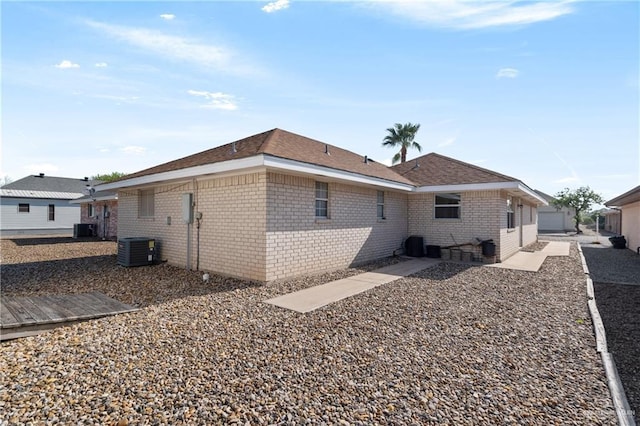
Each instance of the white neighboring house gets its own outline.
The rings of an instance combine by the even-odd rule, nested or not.
[[[538,206],[538,232],[564,232],[575,231],[575,210],[567,207],[557,208],[553,205],[554,197],[538,190],[534,191],[548,202],[548,206]]]
[[[73,233],[74,224],[80,223],[80,206],[76,204],[70,204],[70,201],[86,195],[84,191],[87,186],[94,185],[101,181],[91,181],[87,178],[81,179],[47,176],[42,173],[38,175],[31,175],[0,187],[0,232],[1,236],[49,234],[53,235]]]

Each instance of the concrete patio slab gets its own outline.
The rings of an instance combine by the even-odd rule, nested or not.
[[[439,259],[418,258],[381,268],[374,271],[316,286],[267,300],[264,302],[273,305],[303,313],[310,312],[316,309],[398,279],[418,272],[440,263]]]
[[[492,267],[528,271],[537,272],[540,268],[548,256],[569,256],[571,243],[570,242],[548,241],[540,241],[549,243],[540,251],[532,252],[518,252],[501,263],[491,264],[485,266]]]
[[[548,256],[569,256],[571,243],[569,242],[551,241],[547,241],[541,240],[541,242],[548,242],[547,246],[546,246],[540,251]]]
[[[541,252],[519,252],[500,263],[485,265],[488,267],[492,267],[528,271],[537,272],[540,268],[547,256],[548,255],[540,251]]]

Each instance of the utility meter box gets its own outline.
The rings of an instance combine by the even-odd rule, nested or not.
[[[183,222],[187,224],[193,223],[193,193],[183,193],[182,196],[182,212]]]

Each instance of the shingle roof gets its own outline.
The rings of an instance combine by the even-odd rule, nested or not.
[[[413,181],[416,185],[423,186],[450,185],[505,182],[519,182],[518,179],[435,153],[431,153],[392,167],[393,171]]]
[[[95,180],[89,180],[58,177],[42,175],[31,175],[2,186],[2,196],[8,196],[34,198],[58,198],[65,199],[76,198],[82,195],[85,188],[90,185],[95,185],[102,182]]]
[[[399,175],[383,164],[370,160],[366,163],[364,157],[344,149],[276,128],[266,132],[258,134],[224,145],[192,155],[156,166],[128,175],[120,180],[125,180],[150,175],[225,161],[245,158],[261,154],[330,168],[411,185],[412,181]]]

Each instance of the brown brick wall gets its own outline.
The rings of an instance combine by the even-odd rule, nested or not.
[[[92,224],[94,227],[95,236],[108,239],[113,239],[117,237],[118,227],[118,204],[117,200],[110,200],[108,201],[98,201],[91,203],[85,203],[81,204],[81,219],[80,223],[87,224]],[[89,217],[89,205],[92,204],[94,208],[93,216]],[[109,217],[104,218],[104,211],[105,207],[109,213]]]

